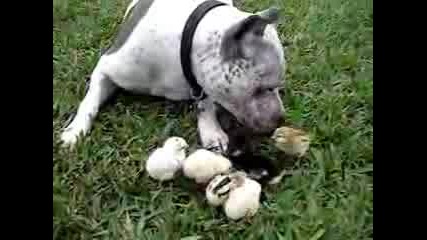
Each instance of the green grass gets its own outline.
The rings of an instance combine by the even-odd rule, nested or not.
[[[59,133],[69,113],[75,111],[77,105],[84,95],[85,79],[94,67],[102,48],[108,45],[126,8],[127,0],[54,0],[54,42],[53,163],[53,239],[178,239],[188,236],[201,236],[205,239],[297,239],[305,240],[330,239],[372,239],[373,225],[373,166],[373,56],[372,43],[373,19],[372,0],[288,0],[284,1],[250,0],[243,1],[242,9],[254,11],[268,7],[272,3],[279,3],[284,18],[279,28],[281,38],[293,43],[287,50],[288,65],[285,101],[290,123],[310,131],[315,140],[306,161],[299,162],[295,167],[301,171],[277,186],[266,189],[269,200],[250,224],[241,222],[235,223],[228,221],[220,211],[207,207],[201,194],[194,191],[188,181],[180,179],[173,183],[160,185],[147,177],[143,169],[148,150],[161,140],[160,135],[169,121],[175,120],[177,124],[174,133],[184,136],[195,143],[195,113],[189,108],[184,108],[181,114],[168,114],[161,102],[154,102],[145,97],[120,96],[114,104],[103,109],[95,123],[92,132],[71,152],[60,149],[58,141]]]

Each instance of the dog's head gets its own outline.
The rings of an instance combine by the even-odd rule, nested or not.
[[[211,52],[218,57],[215,61],[209,62],[208,71],[203,73],[207,83],[204,87],[208,95],[217,103],[234,115],[237,120],[246,127],[256,133],[269,133],[278,127],[284,115],[283,104],[279,95],[279,89],[283,84],[285,62],[283,48],[274,25],[278,19],[278,10],[273,7],[264,11],[251,15],[228,28],[222,35],[217,33],[211,38],[211,49],[206,50],[204,54]],[[202,55],[199,60],[203,62]]]

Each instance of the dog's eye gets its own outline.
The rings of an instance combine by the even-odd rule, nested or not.
[[[274,87],[267,87],[269,88],[265,88],[264,91],[266,93],[270,93],[274,92],[276,88]]]
[[[258,88],[254,91],[253,95],[254,93],[254,96],[258,96],[262,94],[263,93],[263,89],[259,88]]]
[[[274,92],[275,88],[273,87],[269,87],[267,88],[259,88],[255,90],[254,95],[259,96],[259,95],[263,95],[265,94]]]

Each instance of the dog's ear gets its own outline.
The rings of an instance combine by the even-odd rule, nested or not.
[[[255,14],[261,17],[263,19],[269,23],[267,24],[277,24],[280,18],[280,12],[279,8],[275,7],[272,7],[265,10],[261,11]]]
[[[244,53],[242,51],[242,45],[246,41],[250,41],[250,39],[256,38],[263,37],[265,29],[269,24],[276,24],[279,19],[279,9],[275,7],[271,7],[271,8],[261,11],[242,20],[231,27],[226,32],[223,39],[221,52],[224,57],[227,58],[244,57]]]

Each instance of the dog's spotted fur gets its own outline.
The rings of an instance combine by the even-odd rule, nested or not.
[[[252,133],[256,134],[270,132],[277,127],[284,111],[278,89],[282,82],[285,60],[283,50],[275,26],[278,20],[277,9],[269,9],[255,14],[241,11],[234,7],[230,0],[222,0],[230,5],[217,7],[206,14],[197,27],[193,40],[193,49],[191,56],[194,73],[198,82],[209,96],[199,103],[198,120],[199,137],[203,146],[217,147],[226,154],[229,143],[229,139],[216,118],[218,107],[224,108]],[[203,0],[182,0],[178,1],[162,0],[133,0],[127,11],[127,16],[112,46],[104,52],[91,75],[90,85],[86,95],[80,104],[76,115],[71,123],[64,131],[61,138],[65,144],[73,146],[79,137],[88,133],[101,105],[119,88],[137,93],[161,97],[177,101],[185,101],[191,99],[191,89],[182,72],[180,60],[180,42],[184,25],[189,15]]]

